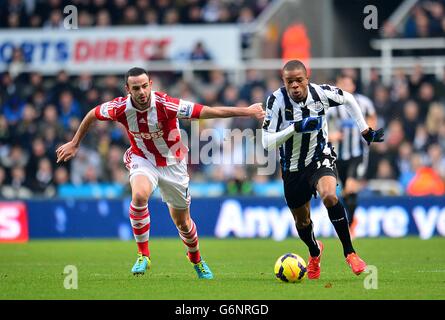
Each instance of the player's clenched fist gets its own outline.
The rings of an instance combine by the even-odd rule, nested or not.
[[[57,159],[57,163],[61,162],[65,162],[69,160],[75,156],[77,152],[79,147],[75,145],[72,141],[69,142],[59,147],[56,151]]]
[[[250,105],[248,108],[252,117],[255,117],[260,120],[264,118],[265,116],[265,111],[263,110],[262,103],[257,103]]]

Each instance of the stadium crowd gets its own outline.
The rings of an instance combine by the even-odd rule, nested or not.
[[[0,28],[50,28],[54,29],[63,28],[63,11],[66,5],[72,5],[76,7],[78,12],[78,21],[79,27],[102,27],[124,25],[158,25],[215,23],[247,23],[252,21],[268,4],[272,0],[235,0],[229,1],[207,0],[114,0],[110,1],[102,0],[50,0],[46,1],[40,0],[0,0]]]
[[[122,156],[128,144],[125,132],[115,123],[98,122],[93,131],[88,134],[77,157],[65,165],[56,165],[54,159],[56,147],[71,138],[84,115],[92,108],[123,94],[123,76],[113,75],[95,77],[86,73],[73,77],[61,70],[56,77],[44,77],[38,73],[21,73],[13,77],[10,72],[2,73],[0,95],[0,196],[6,197],[19,194],[24,197],[32,195],[51,196],[56,194],[58,186],[68,183],[77,185],[90,183],[111,182],[127,184],[127,173],[122,162]],[[379,126],[386,128],[386,141],[371,148],[367,178],[397,182],[398,189],[392,190],[393,194],[416,194],[423,193],[444,194],[445,168],[445,78],[439,81],[424,74],[421,68],[417,67],[414,73],[409,75],[402,70],[398,71],[390,87],[382,86],[376,71],[369,86],[362,86],[360,91],[373,99],[379,118]],[[252,102],[261,102],[272,92],[281,85],[279,75],[265,77],[257,70],[248,70],[243,86],[236,86],[228,81],[227,75],[222,71],[209,72],[209,81],[202,79],[189,84],[179,75],[159,73],[153,75],[154,89],[167,92],[173,96],[210,105],[227,105],[246,106]],[[279,170],[272,176],[258,176],[256,165],[206,165],[201,163],[190,165],[192,181],[222,181],[226,186],[225,192],[231,194],[250,194],[254,192],[253,185],[265,183],[279,179]],[[226,129],[258,129],[261,125],[253,119],[233,119],[199,120],[199,132],[210,127],[221,133],[221,138],[211,143],[219,143],[218,149],[223,150],[222,132]],[[237,163],[246,163],[246,154],[253,151],[245,144],[232,145],[232,159],[244,159]],[[191,138],[191,121],[181,121],[181,126]],[[357,76],[356,70],[342,70],[348,73]],[[201,140],[201,148],[210,142]]]
[[[417,38],[440,37],[445,37],[445,0],[420,0],[412,8],[407,18],[401,26],[396,26],[389,20],[385,22],[382,34],[385,38],[398,38],[402,37],[407,38]]]
[[[16,50],[6,72],[0,74],[0,198],[52,197],[59,194],[61,186],[112,183],[128,186],[127,172],[122,162],[122,156],[129,144],[124,130],[114,123],[99,122],[86,137],[76,158],[62,166],[55,163],[55,151],[60,144],[70,140],[84,115],[92,108],[116,97],[125,95],[123,75],[96,76],[88,73],[73,76],[62,70],[56,76],[48,77],[36,72],[27,72],[21,50]],[[397,70],[389,87],[383,85],[376,69],[372,71],[372,81],[365,86],[356,70],[337,70],[354,76],[360,93],[367,95],[374,102],[379,119],[379,127],[385,127],[386,141],[371,147],[367,177],[370,183],[367,191],[378,190],[387,194],[402,195],[445,194],[445,78],[439,79],[425,74],[421,67],[417,65],[412,72]],[[79,26],[104,26],[108,25],[231,22],[247,22],[252,20],[269,1],[210,1],[195,0],[181,1],[167,0],[145,1],[113,0],[73,0],[68,3],[79,7]],[[218,70],[196,73],[194,81],[187,82],[181,73],[167,72],[151,73],[155,90],[163,91],[172,96],[208,105],[224,105],[247,106],[251,103],[264,101],[267,96],[282,85],[279,72],[266,74],[256,70],[247,70],[244,83],[235,85],[228,73]],[[214,194],[246,195],[257,194],[276,194],[280,179],[279,164],[273,175],[259,175],[257,165],[231,165],[230,161],[225,164],[193,164],[189,166],[192,182],[215,182],[224,187]],[[0,0],[2,11],[1,26],[9,28],[32,27],[61,27],[60,17],[56,17],[66,3],[61,0],[40,1]],[[234,119],[199,120],[199,132],[212,127],[221,137],[210,142],[220,150],[224,148],[222,135],[225,129],[258,130],[262,125],[253,119]],[[422,12],[438,19],[437,13],[441,12],[441,27],[445,26],[443,15],[443,1],[423,1],[413,11],[414,17]],[[232,144],[232,161],[237,158],[239,163],[246,163],[247,155],[253,152],[249,143]],[[196,52],[191,52],[189,59],[210,59],[197,44]],[[191,138],[193,125],[188,121],[181,121],[181,126]],[[318,78],[315,71],[312,80],[317,83],[334,83],[334,79]],[[200,141],[201,150],[209,141]]]

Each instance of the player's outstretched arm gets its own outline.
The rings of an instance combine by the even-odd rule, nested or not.
[[[239,107],[214,107],[204,106],[201,112],[199,117],[200,119],[219,118],[223,118],[244,116],[253,117],[261,120],[265,117],[265,113],[262,107],[262,103],[256,103],[251,105],[247,108]]]
[[[61,162],[65,162],[73,158],[76,154],[80,145],[80,143],[86,134],[90,127],[93,122],[97,119],[95,115],[95,109],[91,109],[88,113],[84,118],[81,123],[77,131],[72,140],[59,147],[56,151],[57,159],[57,163]]]

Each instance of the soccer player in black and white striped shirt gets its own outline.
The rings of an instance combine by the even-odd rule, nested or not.
[[[357,124],[364,139],[369,143],[382,141],[383,129],[374,131],[366,122],[353,95],[336,87],[325,85],[320,86],[309,82],[307,71],[303,63],[297,60],[291,60],[284,65],[282,72],[282,79],[285,85],[269,96],[266,102],[266,116],[264,120],[262,142],[264,147],[269,150],[280,146],[280,159],[286,202],[294,217],[298,234],[308,247],[310,254],[307,270],[309,279],[318,279],[320,275],[320,261],[323,248],[323,244],[315,239],[312,222],[310,218],[310,199],[318,192],[343,246],[344,254],[347,263],[357,275],[363,272],[367,264],[356,254],[351,241],[345,209],[336,196],[337,173],[335,165],[336,156],[330,143],[327,142],[328,136],[328,125],[326,119],[326,113],[329,108],[344,105]]]
[[[354,227],[353,223],[354,219],[354,215],[357,205],[357,195],[362,187],[364,177],[368,162],[368,156],[369,148],[362,138],[360,131],[347,111],[346,106],[341,105],[336,108],[330,108],[327,112],[327,119],[330,130],[329,133],[329,140],[336,147],[337,153],[337,157],[336,166],[342,187],[342,196],[349,215],[348,219],[351,235],[353,234]],[[371,100],[362,94],[355,93],[356,87],[354,81],[350,76],[344,75],[339,75],[336,80],[336,86],[341,89],[352,94],[358,103],[365,118],[368,124],[372,127],[376,126],[377,122],[377,117],[374,106]]]

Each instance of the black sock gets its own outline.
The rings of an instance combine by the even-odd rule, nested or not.
[[[329,217],[333,225],[342,244],[345,257],[350,253],[355,252],[353,248],[350,236],[348,223],[346,217],[346,212],[343,206],[339,200],[333,207],[327,208]]]
[[[318,257],[320,254],[320,250],[316,241],[315,238],[313,231],[313,227],[312,220],[309,225],[302,229],[297,228],[297,230],[301,240],[306,244],[309,249],[311,257]]]
[[[356,209],[357,205],[357,194],[349,194],[344,197],[344,203],[347,209],[348,215],[348,221],[350,227],[353,221],[354,213]]]

